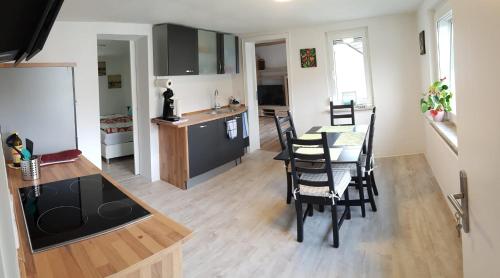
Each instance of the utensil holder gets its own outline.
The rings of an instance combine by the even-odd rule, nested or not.
[[[21,163],[20,161],[22,176],[23,180],[30,181],[39,179],[41,175],[40,168],[40,160],[38,156],[31,156],[33,157],[29,160],[21,160]]]

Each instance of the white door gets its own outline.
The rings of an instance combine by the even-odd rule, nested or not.
[[[132,111],[133,133],[134,155],[134,174],[139,176],[140,172],[140,164],[139,135],[138,137],[139,132],[139,128],[137,108],[137,83],[136,58],[135,41],[129,41],[129,45],[131,80],[130,86],[131,86]]]
[[[249,125],[249,130],[250,152],[255,150],[260,149],[260,131],[258,113],[257,86],[256,70],[255,51],[255,42],[243,42],[244,52],[245,79],[246,101],[248,109]]]
[[[457,103],[459,148],[459,165],[468,175],[470,215],[470,233],[462,233],[462,240],[464,271],[464,277],[500,277],[500,162],[500,110],[498,106],[500,101],[500,0],[451,0],[455,25],[455,60]]]

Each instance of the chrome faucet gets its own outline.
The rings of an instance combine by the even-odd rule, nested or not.
[[[216,89],[214,93],[214,109],[216,110],[221,108],[220,104],[218,103],[218,99],[219,93],[217,89]]]

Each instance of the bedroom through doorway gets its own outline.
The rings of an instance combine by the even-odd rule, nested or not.
[[[122,181],[139,174],[135,166],[137,157],[134,152],[134,132],[133,86],[131,85],[134,83],[131,62],[131,41],[121,40],[98,40],[98,64],[99,86],[100,131],[101,141],[102,170],[117,180]]]

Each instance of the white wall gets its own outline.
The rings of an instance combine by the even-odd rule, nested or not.
[[[102,61],[106,63],[106,75],[98,77],[99,81],[99,97],[100,115],[121,114],[127,114],[127,106],[132,106],[131,91],[130,60],[130,53],[126,53],[121,55],[103,56],[99,56],[98,61]],[[108,86],[108,75],[121,75],[122,83],[121,88],[114,88],[110,89]],[[128,42],[122,42],[124,43],[128,45]]]
[[[51,32],[44,48],[31,62],[71,62],[76,63],[75,72],[75,87],[77,118],[77,123],[79,146],[83,153],[91,162],[100,167],[101,163],[99,126],[99,90],[97,66],[98,55],[97,50],[97,40],[99,34],[113,34],[125,36],[132,40],[146,37],[148,41],[148,48],[143,50],[147,52],[148,70],[149,79],[146,88],[137,92],[139,98],[147,98],[155,92],[152,86],[153,80],[149,74],[152,70],[151,24],[143,24],[103,23],[81,22],[56,22]],[[148,177],[152,174],[151,158],[146,156],[147,160],[142,162],[140,173]],[[138,128],[143,131],[141,135],[147,144],[150,140],[150,125],[149,121]],[[149,114],[149,106],[145,105],[139,109]],[[144,145],[141,153],[148,154],[149,150]]]
[[[274,68],[287,67],[286,48],[285,42],[281,44],[267,45],[260,46],[256,45],[256,49],[255,50],[257,58],[261,58],[265,60],[266,68]]]
[[[402,14],[343,22],[305,28],[288,30],[291,62],[288,72],[290,76],[290,89],[292,110],[297,128],[300,133],[315,125],[329,125],[329,109],[328,54],[326,33],[332,31],[368,27],[368,41],[371,61],[374,96],[374,101],[377,108],[377,129],[375,137],[375,151],[378,156],[387,156],[419,153],[423,152],[422,126],[418,102],[418,94],[420,90],[420,76],[418,56],[418,35],[415,31],[416,27],[416,14]],[[301,68],[299,54],[300,48],[316,48],[317,54],[318,68]],[[357,112],[358,123],[368,123],[369,111]],[[258,36],[260,34],[250,34],[247,38]]]
[[[427,119],[420,117],[425,132],[423,134],[425,140],[424,151],[425,156],[436,179],[444,195],[446,195],[459,192],[459,174],[458,157],[450,148],[444,140],[430,124]],[[420,97],[422,93],[427,91],[430,84],[437,79],[437,62],[435,20],[435,9],[443,4],[443,1],[437,0],[426,0],[421,5],[417,14],[417,34],[424,29],[426,36],[426,55],[419,56],[421,78],[419,96]],[[449,203],[450,211],[454,210]]]
[[[219,93],[218,102],[222,105],[228,105],[229,101],[229,97],[234,96],[241,99],[242,93],[242,89],[235,91],[233,87],[233,75],[225,74],[223,75],[209,75],[187,76],[178,76],[158,77],[158,79],[169,79],[173,81],[174,98],[178,100],[182,113],[190,112],[208,109],[214,107],[214,93],[217,88]],[[161,96],[162,90],[158,90],[158,96],[160,97],[155,98],[155,106],[159,115],[161,115],[163,104],[163,99]]]
[[[144,176],[153,180],[159,180],[159,154],[157,126],[150,123],[150,119],[161,115],[162,99],[160,89],[154,87],[152,37],[152,25],[146,24],[113,23],[105,22],[56,22],[44,48],[31,62],[73,62],[77,64],[75,71],[75,91],[77,102],[77,118],[79,146],[85,156],[97,166],[101,166],[100,149],[99,122],[99,81],[97,69],[97,39],[122,39],[127,38],[136,42],[136,56],[144,58],[138,62],[143,74],[147,71],[147,77],[138,76],[137,84],[138,112],[141,116],[139,122],[141,163],[140,172]],[[242,79],[237,75],[233,76],[229,75],[219,76],[205,76],[171,77],[175,81],[174,90],[176,97],[180,99],[183,112],[211,108],[210,95],[215,89],[219,88],[221,103],[231,95],[242,97],[243,90],[242,86],[234,85],[234,80]]]
[[[8,187],[8,183],[6,169],[1,137],[0,140],[0,228],[0,277],[19,277],[19,272],[17,259],[16,240],[17,237],[15,229],[15,221],[11,211],[10,199],[11,197],[10,191]]]

